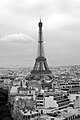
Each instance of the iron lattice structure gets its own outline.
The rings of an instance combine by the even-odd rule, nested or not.
[[[44,54],[44,50],[43,47],[44,49],[43,44],[42,33],[42,29],[43,23],[41,22],[41,18],[40,21],[38,25],[39,27],[39,34],[38,47],[38,55],[35,61],[35,64],[32,71],[31,70],[31,75],[34,76],[36,75],[41,76],[48,74],[48,75],[52,73],[51,72],[48,66],[46,58]]]

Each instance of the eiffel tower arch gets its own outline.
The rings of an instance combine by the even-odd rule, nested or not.
[[[35,58],[35,63],[33,68],[31,72],[31,75],[29,75],[33,78],[31,79],[39,79],[44,77],[45,76],[50,77],[48,78],[52,79],[52,73],[48,66],[47,60],[44,54],[44,51],[43,47],[44,49],[43,44],[42,34],[42,30],[43,22],[42,24],[41,19],[40,17],[40,21],[38,25],[39,27],[39,34],[38,47],[38,55],[36,59]]]

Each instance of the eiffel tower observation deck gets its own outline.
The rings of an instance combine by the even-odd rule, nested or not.
[[[42,24],[41,19],[40,17],[40,21],[38,25],[39,27],[39,34],[38,47],[38,54],[36,60],[35,58],[35,62],[32,72],[31,70],[31,75],[32,77],[36,77],[36,76],[41,78],[42,77],[46,76],[44,75],[49,75],[50,76],[51,75],[51,71],[48,66],[46,57],[45,57],[44,53],[43,44],[42,34],[42,30],[43,22]]]

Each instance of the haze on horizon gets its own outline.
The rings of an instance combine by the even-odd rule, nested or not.
[[[79,64],[80,66],[80,0],[23,0],[3,0],[1,1],[0,2],[0,67],[25,67],[29,66],[33,67],[37,53],[38,30],[38,23],[41,15],[42,20],[43,24],[43,36],[44,44],[45,56],[47,57],[49,66],[64,65],[70,65]]]

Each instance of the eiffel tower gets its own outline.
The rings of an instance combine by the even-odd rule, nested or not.
[[[32,71],[31,72],[31,76],[35,76],[33,77],[37,76],[40,77],[40,78],[45,76],[46,75],[50,75],[51,73],[51,72],[48,66],[46,58],[44,54],[43,45],[42,34],[42,30],[43,22],[42,24],[41,19],[40,17],[40,21],[38,25],[39,27],[39,34],[38,47],[38,55],[36,59],[35,58],[35,63]]]

